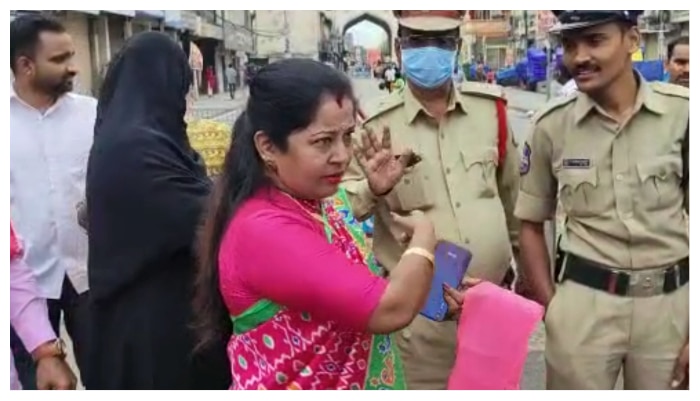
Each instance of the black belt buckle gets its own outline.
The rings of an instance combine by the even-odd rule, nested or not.
[[[625,271],[602,265],[568,253],[566,267],[564,271],[563,280],[570,279],[585,286],[617,296],[640,298],[656,296],[673,292],[689,282],[689,273],[688,258],[666,268],[662,268]]]
[[[681,266],[681,262],[675,264],[664,272],[664,283],[663,285],[664,293],[670,293],[680,288],[684,285],[686,280],[684,280],[681,273],[681,269],[685,268],[689,268]]]

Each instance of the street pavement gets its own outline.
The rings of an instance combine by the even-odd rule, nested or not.
[[[201,95],[194,103],[190,111],[190,116],[195,119],[211,119],[222,122],[225,122],[232,126],[240,113],[245,107],[248,96],[248,90],[245,88],[236,91],[234,99],[231,99],[229,93],[222,93],[209,97],[205,95]]]
[[[236,118],[244,108],[248,95],[247,89],[238,90],[234,99],[230,99],[227,93],[215,95],[210,98],[205,95],[199,97],[192,107],[192,114],[194,118],[203,118],[212,119],[233,125]],[[516,89],[506,88],[506,95],[509,105],[508,116],[518,143],[522,144],[526,138],[529,124],[530,115],[535,112],[546,103],[546,95],[539,93],[523,91]],[[353,82],[356,93],[364,110],[372,110],[386,93],[378,90],[378,81],[367,78],[354,78]]]
[[[538,93],[528,92],[515,89],[506,89],[506,95],[509,105],[508,116],[516,141],[522,145],[527,137],[530,124],[530,114],[546,104],[546,95]],[[544,343],[545,338],[544,329],[541,324],[530,339],[528,356],[521,384],[521,390],[545,390]],[[387,92],[379,91],[377,80],[365,78],[355,78],[353,82],[356,96],[359,98],[361,106],[367,113],[371,113],[373,109]]]

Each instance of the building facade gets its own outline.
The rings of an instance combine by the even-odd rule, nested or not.
[[[462,53],[464,62],[484,62],[494,70],[513,63],[511,24],[511,10],[468,10],[461,28],[463,43]]]
[[[254,52],[252,22],[252,18],[253,12],[249,10],[226,10],[224,16],[224,23],[223,27],[224,45],[225,52],[224,59],[226,65],[233,64],[238,72],[237,82],[236,83],[237,87],[243,86],[244,76],[242,73],[248,60],[248,56]]]
[[[392,10],[322,10],[333,21],[333,25],[339,34],[344,37],[350,28],[363,21],[368,21],[380,27],[387,34],[387,41],[382,47],[382,59],[388,59],[396,61],[394,42],[398,29],[398,22],[394,15]],[[352,43],[353,47],[348,44],[342,44],[344,54],[351,53],[355,43]]]
[[[672,40],[682,35],[689,36],[689,24],[690,14],[689,10],[645,10],[639,21],[639,29],[642,35],[642,47],[644,58],[649,60],[666,58],[666,46]]]
[[[256,10],[253,23],[255,46],[255,57],[264,58],[272,61],[284,58],[297,57],[319,59],[319,44],[321,36],[320,16],[318,10]]]
[[[76,50],[75,62],[80,72],[76,79],[75,92],[96,96],[109,63],[121,49],[128,38],[137,33],[148,31],[159,31],[169,34],[174,40],[178,40],[187,32],[202,56],[201,68],[193,64],[196,85],[202,94],[208,91],[201,73],[210,67],[214,70],[216,78],[215,92],[223,91],[227,83],[225,79],[225,66],[231,63],[241,66],[247,61],[247,55],[254,51],[253,33],[251,24],[253,12],[248,10],[233,11],[211,10],[190,11],[178,10],[81,10],[23,11],[11,11],[11,16],[29,12],[39,12],[51,15],[63,23],[73,39]]]

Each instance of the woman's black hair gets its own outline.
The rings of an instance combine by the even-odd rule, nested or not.
[[[287,59],[266,66],[257,72],[250,85],[250,95],[246,109],[235,122],[232,142],[225,159],[222,175],[218,179],[210,200],[204,222],[197,244],[199,257],[194,299],[195,317],[195,328],[198,338],[196,351],[204,350],[223,336],[231,336],[231,322],[219,288],[219,270],[218,257],[222,239],[231,220],[240,206],[261,188],[270,184],[265,172],[264,165],[255,147],[254,137],[257,132],[263,131],[277,148],[284,152],[288,147],[288,138],[294,132],[309,126],[314,119],[324,96],[331,96],[340,104],[348,98],[356,102],[350,80],[341,72],[322,63],[307,59]]]

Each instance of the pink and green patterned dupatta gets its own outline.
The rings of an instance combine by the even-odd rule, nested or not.
[[[292,389],[315,390],[333,389],[366,390],[398,390],[406,388],[402,363],[391,335],[372,335],[367,333],[348,331],[332,321],[319,321],[310,314],[291,310],[267,300],[261,300],[240,315],[231,317],[234,331],[227,348],[233,380],[232,389]],[[341,188],[334,198],[321,202],[321,210],[326,233],[329,242],[339,247],[352,262],[365,264],[373,274],[379,275],[380,271],[369,248],[362,228],[354,218],[345,192]],[[318,204],[299,203],[311,213],[318,213]]]

